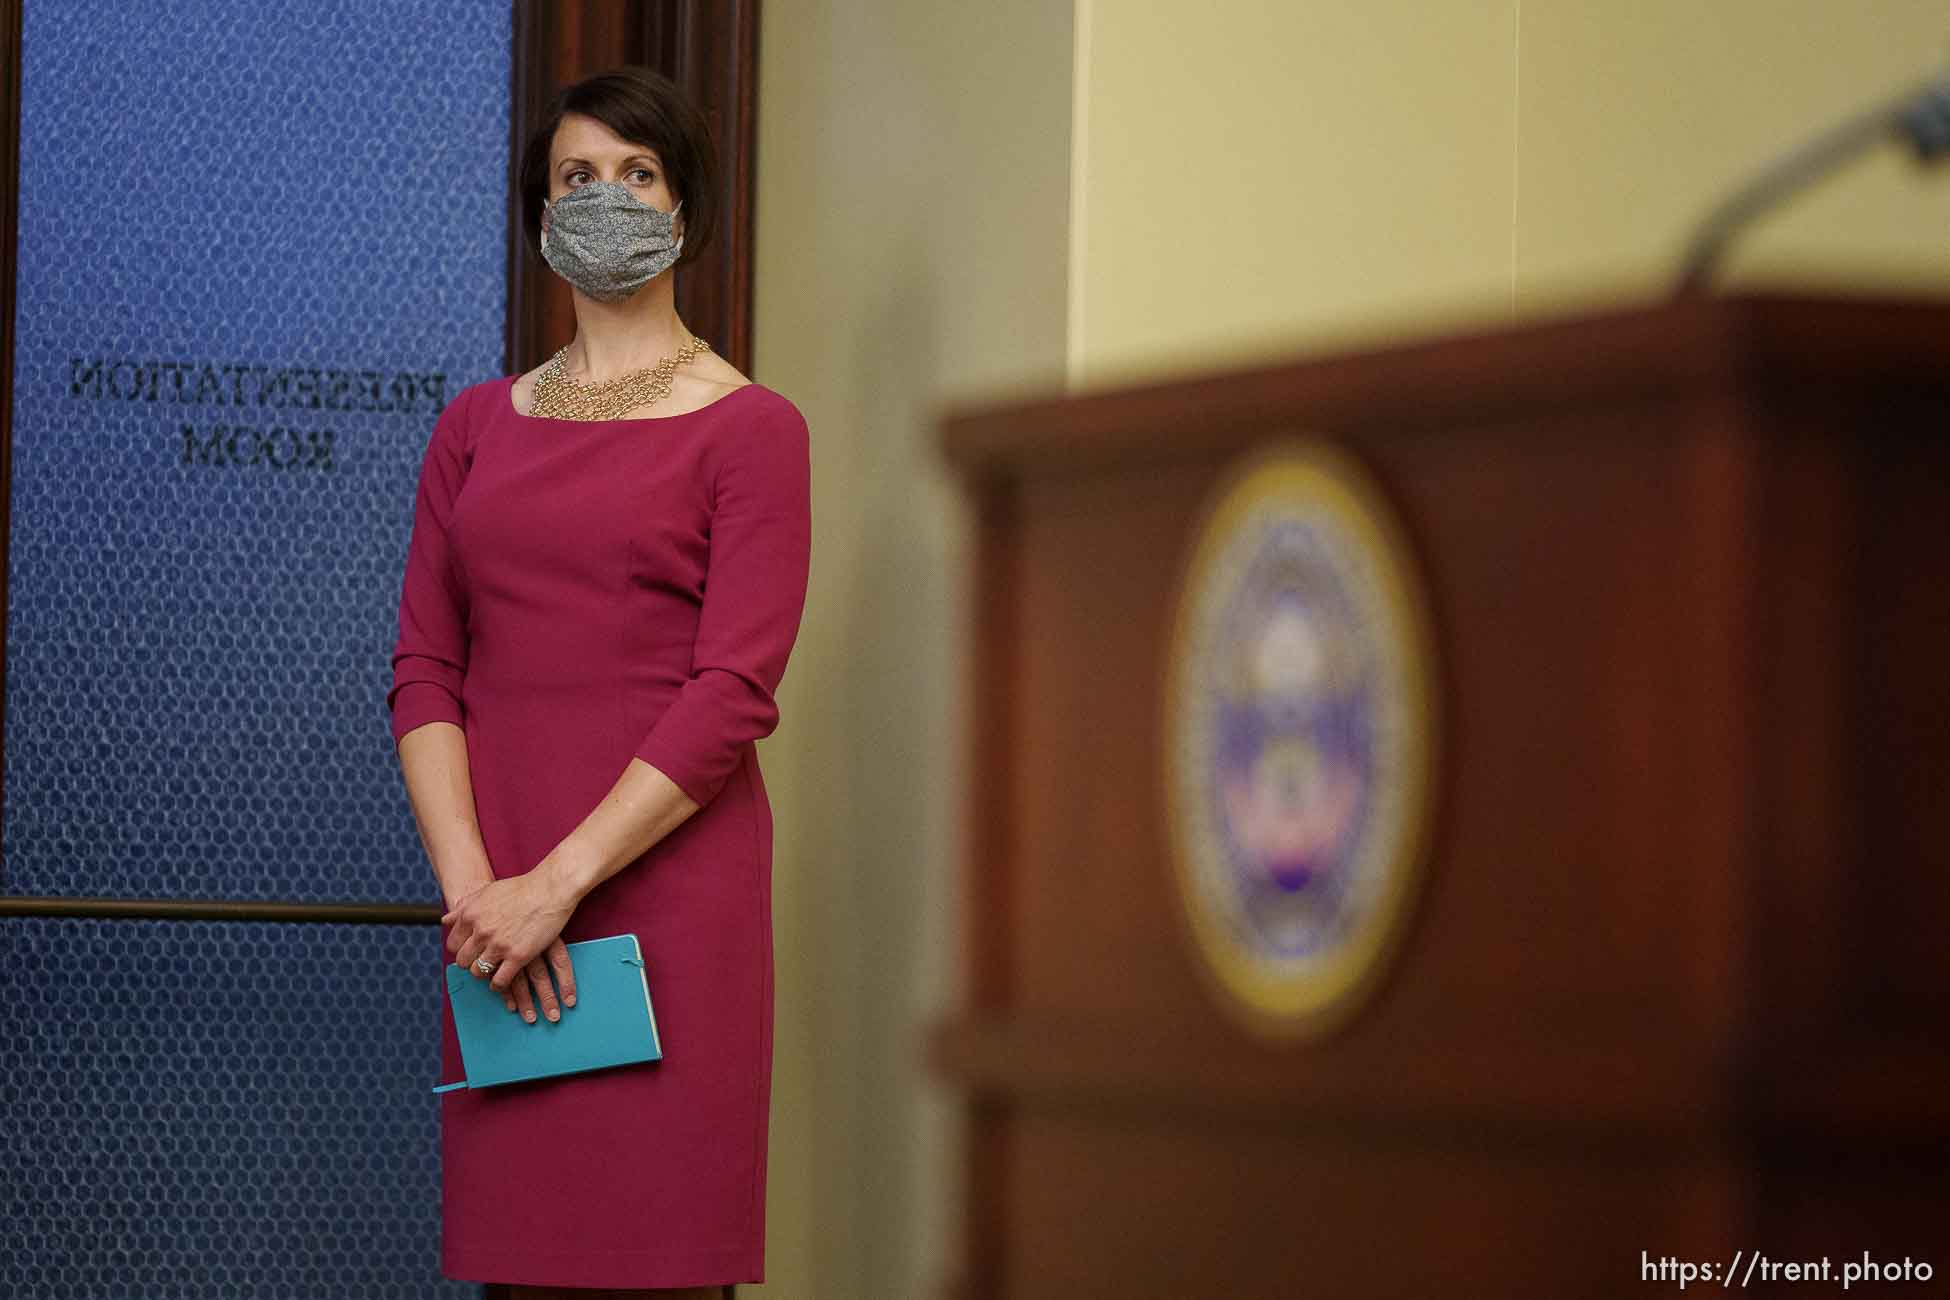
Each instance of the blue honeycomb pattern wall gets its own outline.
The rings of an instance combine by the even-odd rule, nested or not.
[[[479,1297],[480,1287],[439,1276],[438,1131],[431,1088],[439,1070],[437,977],[444,955],[433,927],[29,918],[0,918],[7,960],[6,1013],[0,1024],[0,1218],[0,1295],[43,1300],[160,1300],[262,1297],[266,1300],[391,1300],[406,1296]]]
[[[415,479],[433,422],[449,397],[502,368],[511,12],[498,0],[24,0],[0,895],[437,903],[400,780],[383,708]],[[441,1278],[436,1097],[442,953],[435,926],[0,917],[0,1298],[478,1297],[479,1287]]]
[[[115,0],[27,0],[24,11],[17,312],[5,724],[4,881],[8,893],[431,902],[437,895],[406,809],[383,707],[419,457],[446,397],[502,371],[511,15],[493,0],[225,0],[142,6]]]

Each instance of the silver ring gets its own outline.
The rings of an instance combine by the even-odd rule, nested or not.
[[[481,975],[491,975],[498,964],[483,957],[478,959],[475,964],[475,968]]]

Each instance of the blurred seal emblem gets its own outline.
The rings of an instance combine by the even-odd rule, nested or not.
[[[1384,498],[1357,462],[1328,446],[1294,439],[1263,446],[1227,469],[1206,503],[1181,569],[1162,702],[1164,792],[1181,909],[1202,967],[1223,1003],[1249,1030],[1278,1039],[1322,1033],[1344,1021],[1379,976],[1401,932],[1421,868],[1427,822],[1434,725],[1425,601],[1402,534]]]

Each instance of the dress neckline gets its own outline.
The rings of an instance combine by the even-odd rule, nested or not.
[[[554,416],[536,416],[522,412],[514,405],[513,388],[521,376],[517,374],[507,378],[503,401],[507,410],[520,419],[549,423],[581,425],[627,423],[648,423],[680,420],[711,411],[743,391],[760,387],[756,380],[742,384],[710,402],[691,410],[663,416],[621,417],[609,420],[587,421]]]

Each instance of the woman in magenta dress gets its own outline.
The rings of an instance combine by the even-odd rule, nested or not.
[[[662,1061],[442,1096],[443,1270],[450,1277],[506,1284],[515,1298],[579,1293],[717,1297],[738,1281],[762,1281],[773,996],[770,871],[773,824],[754,746],[779,720],[774,700],[803,611],[811,543],[808,426],[790,401],[745,377],[691,336],[674,311],[672,272],[711,236],[714,158],[702,116],[660,75],[629,68],[576,83],[553,102],[522,158],[522,210],[531,241],[574,288],[577,337],[544,367],[464,389],[436,421],[421,469],[388,702],[406,789],[449,911],[442,921],[450,957],[502,992],[511,1014],[552,1019],[576,1014],[565,943],[629,931],[639,936],[664,1048]],[[443,985],[443,1079],[463,1075]]]

